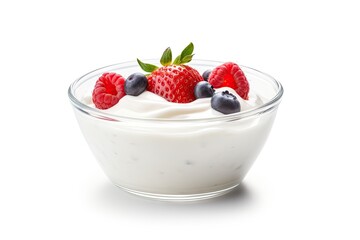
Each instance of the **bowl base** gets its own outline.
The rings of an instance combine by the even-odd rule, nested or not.
[[[158,194],[146,192],[139,191],[127,188],[122,186],[116,185],[118,187],[129,193],[143,197],[162,201],[181,202],[192,201],[196,201],[209,199],[221,196],[226,194],[230,192],[240,184],[235,185],[228,188],[216,191],[197,194],[170,194],[172,195],[166,194]]]

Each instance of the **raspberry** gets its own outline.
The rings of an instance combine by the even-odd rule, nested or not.
[[[107,109],[113,106],[118,103],[121,98],[126,95],[124,88],[125,79],[121,75],[114,73],[104,73],[97,81],[94,88],[92,95],[92,99],[97,109]]]
[[[232,88],[238,93],[240,97],[246,100],[248,99],[249,88],[249,84],[243,72],[237,64],[232,62],[227,62],[215,68],[211,73],[209,77],[208,81],[213,87],[217,88],[224,87],[228,87]]]

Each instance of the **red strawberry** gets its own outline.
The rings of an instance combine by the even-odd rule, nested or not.
[[[92,99],[96,107],[100,109],[107,109],[115,105],[125,94],[124,86],[125,80],[121,75],[114,73],[104,73],[97,81],[94,88],[92,95]]]
[[[164,98],[168,101],[178,103],[188,103],[196,100],[194,92],[195,87],[198,82],[203,80],[201,76],[198,71],[189,66],[185,65],[171,65],[167,66],[164,66],[152,72],[148,79],[149,84],[148,86],[148,90]]]
[[[163,66],[159,68],[155,65],[143,63],[138,58],[138,63],[143,70],[151,73],[148,77],[148,90],[164,98],[168,101],[178,103],[188,103],[194,101],[196,98],[194,93],[194,89],[197,83],[203,80],[203,79],[199,72],[193,68],[184,64],[191,61],[193,54],[192,54],[194,47],[191,42],[172,63],[172,53],[170,48],[167,48],[164,52],[160,62]]]
[[[237,64],[232,62],[227,62],[215,68],[211,73],[208,79],[208,81],[212,86],[216,88],[225,87],[229,87],[234,89],[239,95],[241,97],[246,100],[248,99],[249,88],[249,84],[243,72]]]

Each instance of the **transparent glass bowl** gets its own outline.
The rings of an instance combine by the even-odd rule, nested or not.
[[[250,84],[250,88],[256,89],[257,93],[269,100],[262,105],[254,109],[234,114],[202,119],[185,119],[181,120],[165,119],[133,118],[129,116],[121,116],[105,113],[101,110],[83,104],[80,100],[84,95],[92,91],[96,81],[103,72],[117,72],[126,77],[132,73],[141,71],[136,61],[112,65],[98,69],[84,75],[69,86],[68,94],[81,130],[89,146],[105,173],[115,185],[131,193],[147,197],[165,200],[181,201],[205,199],[223,195],[239,185],[249,170],[265,143],[274,121],[279,104],[283,94],[283,89],[280,83],[269,75],[248,67],[241,66]],[[223,63],[214,61],[194,60],[190,64],[201,73],[205,70],[213,68]],[[159,61],[146,60],[155,64]]]

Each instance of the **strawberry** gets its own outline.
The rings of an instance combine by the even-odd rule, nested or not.
[[[199,72],[193,68],[184,64],[192,61],[193,54],[192,54],[194,47],[191,42],[172,63],[172,53],[170,48],[167,48],[164,52],[160,60],[162,67],[159,68],[155,65],[143,63],[138,58],[137,60],[141,68],[145,71],[150,73],[148,76],[148,86],[147,90],[152,92],[164,98],[168,101],[176,103],[188,103],[196,100],[194,89],[197,83],[203,80],[203,79]]]
[[[103,73],[100,77],[95,84],[92,95],[92,99],[97,109],[107,109],[113,106],[118,103],[121,98],[126,95],[124,87],[125,79],[121,75],[114,73]]]
[[[238,93],[240,97],[246,100],[248,99],[249,88],[249,84],[243,72],[237,64],[232,62],[227,62],[215,68],[211,73],[208,79],[208,81],[213,87],[217,88],[224,87],[228,87],[232,88]]]

